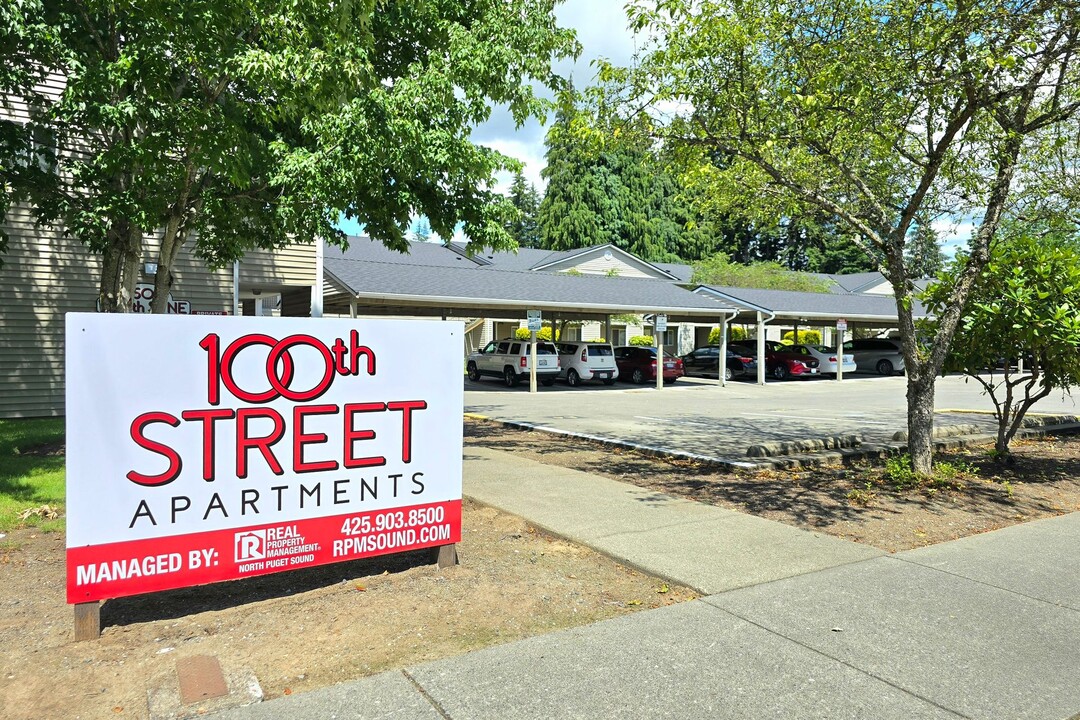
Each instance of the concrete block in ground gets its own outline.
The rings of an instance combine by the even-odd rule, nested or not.
[[[983,432],[983,429],[976,425],[969,423],[964,424],[937,426],[933,427],[932,438],[946,438],[964,435],[973,435]],[[899,442],[908,442],[908,430],[902,430],[894,433],[892,439]]]
[[[1080,513],[1075,513],[1021,524],[993,532],[976,535],[950,542],[896,554],[898,558],[1080,611]]]
[[[663,609],[635,614],[581,628],[545,635],[411,668],[409,672],[450,718],[509,720],[544,718],[758,719],[765,718],[879,719],[954,718],[949,712],[695,600]]]
[[[754,516],[737,513],[708,520],[659,529],[620,533],[597,538],[589,544],[603,552],[649,572],[692,587],[705,594],[718,593],[881,556],[883,551],[820,533],[813,533]]]
[[[147,679],[147,707],[150,720],[176,720],[205,717],[209,714],[226,709],[248,706],[263,700],[263,691],[254,673],[248,668],[231,669],[227,667],[222,670],[215,657],[213,665],[218,665],[219,679],[223,679],[226,692],[222,694],[212,693],[203,694],[200,690],[202,683],[193,683],[191,678],[185,679],[184,667],[191,658],[182,658],[176,662],[176,671],[162,672]],[[198,697],[193,696],[193,690]]]
[[[747,449],[747,456],[754,457],[770,457],[837,449],[858,447],[863,441],[863,436],[859,434],[849,434],[828,437],[764,443],[751,446]]]
[[[440,720],[444,718],[401,672],[393,671],[311,691],[278,698],[256,705],[228,710],[211,716],[215,720],[348,720]]]
[[[882,558],[707,598],[702,601],[720,607],[794,641],[860,669],[895,686],[970,718],[1069,718],[1080,709],[1080,612],[893,558]]]

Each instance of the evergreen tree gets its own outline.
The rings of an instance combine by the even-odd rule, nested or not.
[[[535,186],[526,181],[522,171],[518,169],[515,173],[510,189],[509,198],[511,203],[519,215],[506,223],[506,230],[516,241],[520,247],[533,248],[540,246],[538,215],[540,203],[540,196]]]
[[[415,242],[428,242],[431,235],[431,230],[430,223],[426,216],[421,215],[415,223],[411,239]]]
[[[590,143],[575,135],[573,112],[563,109],[547,135],[547,166],[542,174],[549,184],[539,209],[539,240],[542,247],[561,250],[604,244],[612,244],[647,260],[658,261],[695,260],[709,255],[716,249],[717,237],[711,223],[694,210],[677,178],[643,136],[630,132],[607,132],[603,143]]]
[[[909,273],[913,278],[935,278],[942,271],[945,261],[945,257],[941,250],[937,233],[933,228],[929,219],[925,216],[918,216],[912,232],[905,255]]]

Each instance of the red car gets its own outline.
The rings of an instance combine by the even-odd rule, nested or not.
[[[615,359],[619,372],[619,379],[631,381],[638,384],[656,380],[656,349],[652,347],[632,346],[623,346],[615,348]],[[685,374],[682,360],[665,352],[664,357],[663,379],[665,383],[672,383]]]
[[[819,375],[819,361],[815,358],[790,351],[786,345],[775,341],[765,340],[766,350],[765,358],[767,374],[778,380],[784,380],[790,377],[807,377]],[[737,352],[745,352],[745,354],[753,355],[757,353],[746,346],[729,346]]]

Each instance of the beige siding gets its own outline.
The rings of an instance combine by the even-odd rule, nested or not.
[[[583,275],[606,275],[614,271],[620,277],[656,277],[614,256],[607,258],[602,255],[596,257],[592,257],[575,262],[560,263],[549,269],[558,272],[566,272],[571,269],[576,270]]]
[[[545,268],[544,272],[565,272],[573,270],[584,274],[603,275],[614,273],[620,277],[667,279],[666,277],[651,269],[648,265],[637,263],[631,260],[632,256],[625,255],[617,251],[613,252],[604,248],[600,248]]]
[[[296,244],[276,251],[255,250],[247,254],[240,264],[240,279],[241,287],[257,287],[264,290],[301,286],[314,286],[316,282],[316,247],[312,244]]]
[[[0,417],[24,417],[58,415],[63,413],[64,387],[64,314],[70,312],[91,312],[95,310],[101,266],[99,257],[91,253],[77,240],[63,237],[58,231],[36,227],[26,208],[14,208],[9,214],[5,227],[9,235],[9,247],[0,270]],[[232,300],[232,277],[229,271],[211,272],[189,255],[182,253],[174,270],[173,300],[188,300],[192,311],[230,312]],[[145,260],[152,260],[158,239],[148,238]],[[139,282],[153,283],[153,276],[141,275]]]

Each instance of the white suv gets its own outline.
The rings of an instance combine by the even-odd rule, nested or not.
[[[480,351],[469,354],[467,361],[467,373],[470,380],[477,381],[483,376],[490,376],[502,378],[507,387],[516,387],[523,378],[529,377],[530,344],[529,340],[505,339],[498,341],[492,341]],[[551,386],[560,372],[559,356],[556,347],[548,342],[537,342],[537,363],[536,374],[539,381],[545,386]]]
[[[558,344],[558,352],[562,370],[559,377],[565,377],[569,385],[578,386],[582,381],[594,379],[602,380],[605,385],[612,385],[619,375],[612,346],[606,343],[586,342],[563,342]]]

